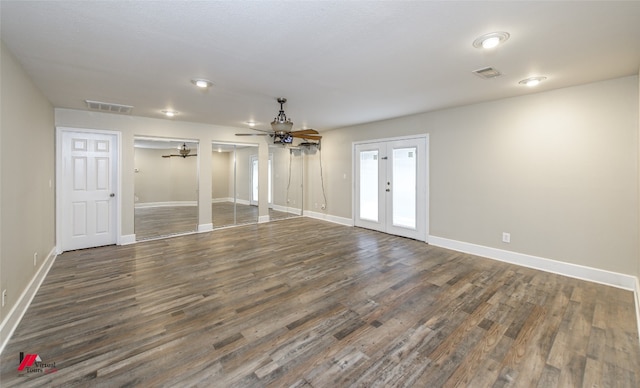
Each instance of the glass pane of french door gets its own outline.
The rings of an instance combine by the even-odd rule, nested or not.
[[[404,227],[414,229],[416,228],[416,184],[417,164],[416,147],[409,147],[407,148],[397,148],[393,149],[392,158],[392,185],[393,189],[392,208],[392,222],[394,226]]]
[[[378,150],[360,151],[360,182],[359,199],[360,219],[378,222],[378,189],[379,183],[378,160]]]

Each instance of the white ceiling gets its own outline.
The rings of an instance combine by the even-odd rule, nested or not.
[[[324,130],[444,108],[635,74],[640,69],[640,1],[566,2],[346,1],[0,1],[1,38],[55,107],[86,109],[85,99],[135,106],[132,115],[162,118],[161,110],[174,109],[181,113],[173,119],[239,127],[252,120],[265,129],[279,110],[275,97],[287,97],[286,113],[295,122],[294,129],[309,128]],[[474,38],[493,31],[508,31],[512,37],[498,48],[485,52],[471,46]],[[489,65],[505,74],[499,78],[486,81],[471,73]],[[536,75],[547,76],[547,80],[534,90],[518,84],[521,79]],[[207,91],[197,90],[189,81],[194,78],[209,78],[215,86]]]

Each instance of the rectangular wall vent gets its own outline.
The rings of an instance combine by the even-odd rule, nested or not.
[[[502,73],[498,70],[494,68],[490,67],[485,67],[487,68],[477,69],[479,70],[474,70],[473,73],[480,77],[484,79],[490,79],[498,77],[502,75]]]
[[[105,112],[114,113],[126,114],[130,114],[134,106],[132,106],[110,103],[96,101],[86,100],[85,101],[89,109],[94,110]]]

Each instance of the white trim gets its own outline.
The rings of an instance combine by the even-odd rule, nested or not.
[[[128,245],[136,243],[136,235],[134,234],[130,234],[128,235],[124,235],[120,236],[118,241],[118,245]]]
[[[225,198],[212,198],[212,203],[234,203],[234,201],[232,197],[229,197]],[[237,198],[235,202],[238,204],[243,205],[250,205],[250,201],[249,200],[241,199]]]
[[[213,230],[213,223],[209,223],[205,224],[199,224],[197,228],[197,232],[199,233],[208,232]]]
[[[259,216],[258,219],[258,223],[266,223],[270,221],[270,216],[268,215],[264,215],[266,216]]]
[[[356,141],[352,142],[352,150],[356,144],[361,144],[376,143],[392,141],[401,141],[415,139],[421,139],[428,138],[429,134],[425,133],[426,134],[420,134],[403,136],[384,138],[364,140],[360,141]]]
[[[198,206],[197,201],[166,201],[162,202],[154,202],[136,203],[134,207],[138,209],[143,208],[168,207],[194,206]]]
[[[640,290],[640,283],[638,279],[636,277],[634,294],[635,306],[636,314],[637,328],[639,334],[640,332],[640,294],[639,296]]]
[[[501,261],[579,279],[607,285],[632,291],[637,292],[638,279],[633,276],[623,274],[554,260],[521,253],[483,246],[449,239],[435,236],[429,236],[428,243],[432,245]]]
[[[44,261],[18,299],[14,305],[0,325],[0,354],[1,354],[27,310],[40,287],[43,281],[46,277],[57,256],[57,248],[53,247]]]
[[[354,226],[353,219],[341,217],[323,213],[310,211],[304,211],[304,216],[315,219],[323,220],[342,225],[347,226]]]
[[[269,207],[275,211],[278,211],[293,214],[298,216],[302,215],[302,209],[298,208],[294,208],[285,206],[273,204]]]

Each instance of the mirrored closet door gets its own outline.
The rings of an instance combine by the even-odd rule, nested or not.
[[[198,219],[198,142],[186,140],[142,137],[135,137],[134,142],[134,154],[135,176],[134,181],[135,193],[135,210],[134,227],[137,241],[140,241],[197,231]]]
[[[220,143],[212,142],[212,223],[214,229],[227,226],[254,223],[258,223],[258,205],[257,200],[253,202],[254,188],[257,192],[257,163],[258,145]],[[255,156],[256,163],[253,162]]]
[[[269,192],[269,212],[270,220],[275,220],[293,217],[301,216],[303,207],[303,154],[301,150],[295,147],[278,145],[274,145],[269,147],[269,181],[270,185]]]

